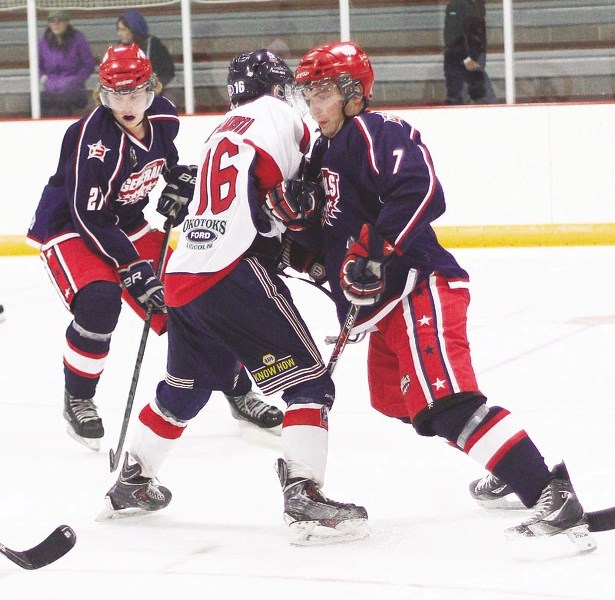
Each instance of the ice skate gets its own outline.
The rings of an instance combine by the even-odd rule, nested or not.
[[[542,492],[538,501],[533,508],[534,512],[531,517],[520,524],[505,531],[506,538],[511,541],[527,539],[549,538],[563,533],[574,546],[577,553],[586,553],[594,551],[597,546],[593,536],[589,533],[587,520],[583,508],[576,495],[564,463],[560,463],[553,468],[552,473],[553,478]]]
[[[303,478],[288,478],[287,463],[282,459],[277,459],[276,470],[282,486],[284,498],[284,520],[290,529],[290,542],[294,545],[311,545],[344,542],[365,538],[370,534],[367,522],[368,516],[365,508],[349,503],[342,503],[333,501],[324,496],[313,481]]]
[[[79,399],[72,396],[65,390],[63,415],[68,424],[67,429],[68,434],[78,442],[95,451],[99,451],[100,447],[100,440],[104,435],[104,430],[101,418],[97,412],[97,408],[92,399]]]
[[[118,479],[105,496],[105,506],[97,516],[95,521],[104,521],[119,518],[137,516],[157,511],[164,508],[170,503],[172,496],[170,490],[159,484],[156,479],[141,476],[141,466],[135,462],[129,465],[129,455],[126,453],[123,465]]]
[[[259,428],[275,435],[280,435],[284,416],[284,413],[276,407],[263,402],[256,393],[251,390],[244,395],[234,396],[224,394],[229,403],[233,417],[241,422],[252,424]]]
[[[526,508],[514,493],[512,489],[506,484],[490,473],[488,473],[485,477],[471,482],[469,486],[470,495],[481,506],[486,508],[507,509],[517,510]]]

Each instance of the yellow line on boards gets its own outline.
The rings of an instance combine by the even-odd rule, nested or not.
[[[602,223],[600,224],[556,224],[534,225],[496,225],[474,226],[435,226],[434,228],[442,245],[447,248],[529,247],[562,246],[615,245],[615,223]],[[0,235],[0,256],[37,255],[38,251],[26,243],[24,235]],[[172,233],[171,246],[175,246],[179,232]]]

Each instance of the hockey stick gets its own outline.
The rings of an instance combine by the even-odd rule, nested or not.
[[[114,472],[119,465],[121,453],[127,432],[133,404],[143,359],[153,313],[150,306],[147,311],[134,369],[126,407],[121,429],[118,445],[115,451],[111,448],[109,451],[110,465],[110,471]],[[160,279],[173,225],[173,217],[169,217],[165,222],[164,227],[165,234],[163,240],[156,272],[156,277]]]
[[[61,525],[54,530],[46,539],[36,546],[28,550],[22,551],[13,550],[0,543],[0,552],[23,569],[31,570],[38,569],[56,561],[70,551],[76,542],[76,535],[73,529],[66,525]]]
[[[615,507],[610,508],[597,511],[587,512],[586,515],[588,522],[588,528],[590,532],[598,532],[611,530],[615,529]]]
[[[351,304],[334,347],[328,363],[327,368],[329,375],[333,375],[336,365],[348,341],[349,336],[361,306],[355,304]]]

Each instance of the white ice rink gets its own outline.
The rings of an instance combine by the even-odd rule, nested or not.
[[[16,549],[30,548],[63,522],[74,527],[78,543],[66,557],[39,571],[27,573],[0,555],[0,599],[5,600],[225,599],[336,600],[612,600],[615,596],[615,531],[595,534],[599,549],[591,555],[525,560],[515,557],[505,543],[502,530],[521,521],[526,513],[489,512],[476,506],[467,493],[467,482],[484,474],[479,465],[435,438],[419,438],[410,427],[370,410],[365,377],[365,344],[348,347],[336,370],[337,400],[330,417],[330,453],[325,491],[331,498],[365,504],[370,516],[371,538],[347,544],[305,548],[289,547],[282,519],[282,497],[272,465],[280,450],[245,439],[222,397],[217,394],[191,425],[161,471],[160,479],[175,495],[169,507],[155,515],[100,524],[93,520],[116,474],[109,474],[108,449],[116,446],[142,326],[128,308],[122,313],[97,398],[107,432],[98,455],[67,437],[62,417],[64,332],[70,318],[54,292],[37,257],[0,257],[0,299],[8,319],[0,325],[0,542]],[[615,505],[614,467],[615,463],[615,248],[611,247],[573,248],[461,250],[454,252],[473,278],[469,333],[480,386],[491,403],[506,406],[521,420],[551,466],[564,457],[579,496],[588,511]],[[332,307],[325,296],[306,283],[289,284],[326,357],[324,337],[337,331]],[[166,339],[150,335],[133,415],[150,399],[164,371]]]

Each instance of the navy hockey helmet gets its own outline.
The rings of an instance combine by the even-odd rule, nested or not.
[[[292,71],[283,60],[273,53],[266,49],[261,49],[246,53],[242,53],[236,56],[230,63],[227,80],[229,98],[233,107],[247,101],[253,100],[265,95],[270,95],[285,100],[289,99],[294,78]]]

